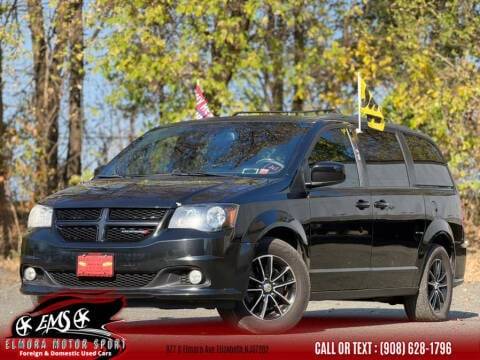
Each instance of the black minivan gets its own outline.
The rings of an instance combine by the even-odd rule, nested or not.
[[[21,263],[22,292],[36,297],[67,292],[91,296],[107,293],[124,296],[129,306],[217,308],[222,318],[241,329],[256,333],[285,332],[300,320],[310,300],[341,299],[382,301],[394,304],[403,303],[409,319],[421,321],[447,320],[454,286],[463,282],[466,253],[459,196],[446,163],[437,146],[426,136],[403,127],[390,125],[382,132],[364,127],[363,133],[356,133],[354,118],[336,114],[313,116],[257,114],[183,122],[153,129],[132,143],[109,163],[98,170],[93,180],[49,196],[33,208],[29,216],[28,231],[23,241]]]

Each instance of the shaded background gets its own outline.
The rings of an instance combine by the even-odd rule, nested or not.
[[[90,178],[95,167],[106,162],[133,139],[151,127],[194,117],[194,84],[199,80],[215,114],[224,115],[243,110],[307,110],[317,108],[335,108],[344,113],[355,112],[355,72],[359,70],[379,102],[384,107],[387,121],[403,124],[431,135],[444,152],[462,195],[466,229],[470,244],[467,280],[480,278],[478,251],[479,245],[480,159],[480,2],[472,0],[380,0],[376,1],[228,0],[132,0],[128,1],[102,0],[0,0],[0,255],[8,260],[2,266],[15,267],[21,236],[29,210],[34,202],[57,190]]]

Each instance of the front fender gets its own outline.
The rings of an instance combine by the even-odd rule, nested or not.
[[[305,246],[308,245],[308,239],[304,229],[300,222],[285,211],[277,210],[269,210],[257,216],[250,224],[242,239],[243,242],[257,242],[261,239],[271,230],[275,228],[287,228],[293,231],[300,239]]]

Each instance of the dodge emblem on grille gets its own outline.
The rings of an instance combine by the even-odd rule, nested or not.
[[[123,234],[137,234],[148,235],[151,231],[152,230],[146,229],[122,229],[121,232]]]

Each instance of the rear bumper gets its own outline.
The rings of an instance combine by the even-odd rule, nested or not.
[[[464,277],[466,269],[467,253],[467,247],[468,243],[465,239],[461,242],[455,242],[455,259],[454,286],[461,285],[464,281]]]
[[[35,267],[39,275],[33,282],[22,279],[21,293],[42,296],[67,293],[88,297],[103,294],[120,295],[125,297],[129,306],[140,304],[161,307],[207,307],[226,306],[242,298],[248,282],[249,267],[254,254],[254,244],[235,241],[231,232],[221,232],[209,234],[188,230],[165,230],[156,236],[138,243],[73,243],[64,241],[53,229],[37,229],[27,234],[22,244],[21,272],[27,266]],[[86,279],[80,280],[75,276],[76,270],[77,256],[86,253],[106,253],[114,255],[115,276],[111,279]],[[200,285],[193,285],[184,280],[191,269],[199,269],[204,275],[204,279]]]
[[[454,278],[453,281],[453,286],[455,287],[460,285],[464,283],[464,279],[462,278],[458,279],[460,278]]]

